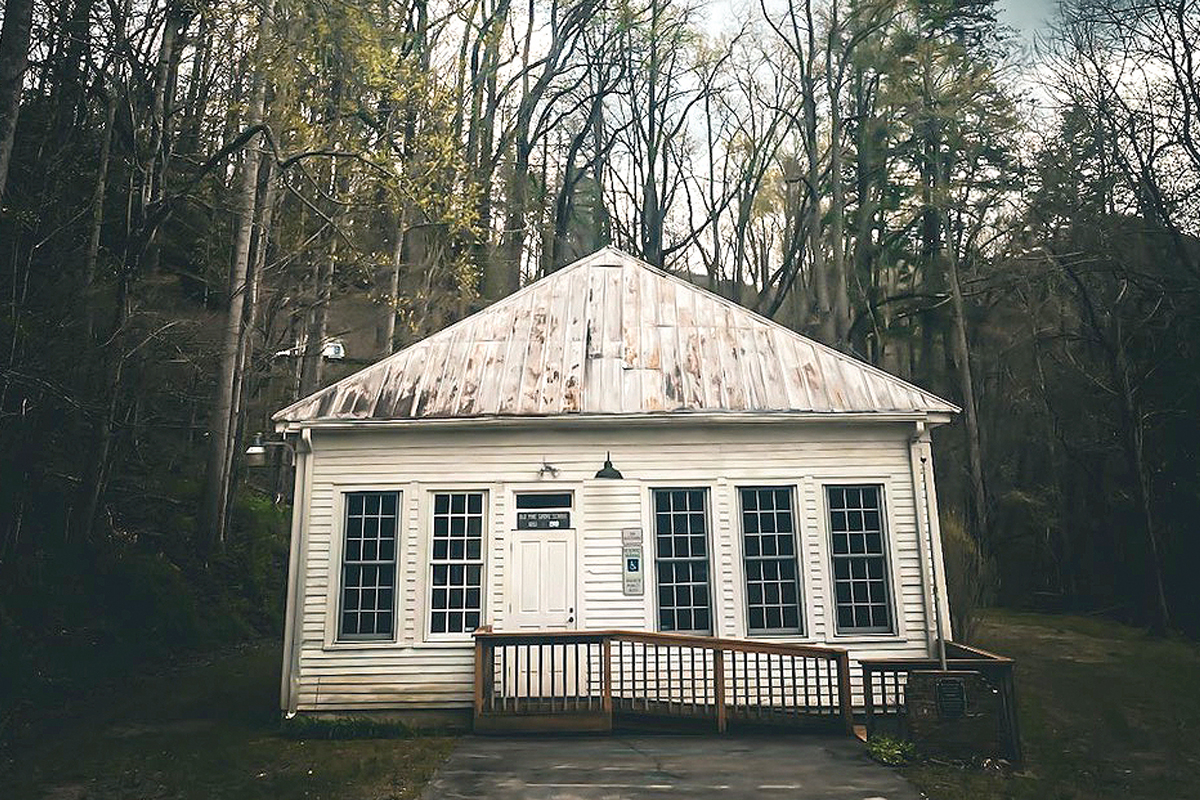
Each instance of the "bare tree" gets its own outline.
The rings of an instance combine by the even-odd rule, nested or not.
[[[4,195],[16,127],[23,82],[28,61],[33,4],[32,0],[9,0],[5,3],[3,26],[0,30],[0,197]]]

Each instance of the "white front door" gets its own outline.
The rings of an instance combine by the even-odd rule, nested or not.
[[[570,529],[552,529],[548,530],[512,530],[511,568],[509,572],[509,614],[504,629],[509,630],[570,630],[576,628],[576,578],[575,531]]]

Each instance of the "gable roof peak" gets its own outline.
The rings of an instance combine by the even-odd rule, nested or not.
[[[878,413],[956,413],[956,406],[873,366],[810,339],[752,311],[614,247],[609,244],[428,337],[274,414],[275,421],[301,424],[318,420],[373,420],[589,414],[618,415],[685,412]]]

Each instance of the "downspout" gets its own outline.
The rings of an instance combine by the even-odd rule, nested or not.
[[[935,576],[933,583],[933,596],[936,624],[939,664],[942,671],[947,669],[945,638],[943,628],[939,587],[936,576],[936,565],[933,565]],[[922,486],[924,499],[926,507],[926,525],[931,552],[934,548],[934,537],[929,521],[932,511],[928,506],[927,461],[926,455],[920,456]]]
[[[297,635],[298,626],[302,632],[302,622],[297,618],[303,609],[302,594],[304,583],[298,574],[303,567],[303,544],[307,538],[307,523],[311,469],[311,431],[306,428],[301,431],[295,450],[295,470],[292,521],[288,565],[287,592],[281,685],[280,706],[289,719],[295,715],[297,707],[297,692],[301,636]]]
[[[949,608],[949,598],[944,563],[940,524],[940,518],[936,512],[939,507],[936,482],[933,475],[933,459],[931,443],[927,434],[922,443],[922,470],[929,473],[926,490],[926,503],[930,512],[928,516],[929,537],[931,541],[931,556],[934,584],[938,589],[943,601],[938,611],[946,640],[953,640],[954,636]]]
[[[922,564],[921,579],[927,612],[933,611],[935,637],[933,641],[928,640],[930,632],[927,627],[927,646],[931,651],[936,646],[941,669],[946,670],[945,630],[937,563],[940,557],[940,551],[935,538],[933,516],[936,510],[931,501],[927,467],[930,437],[925,421],[917,421],[913,435],[909,438],[911,470],[918,526],[917,536],[919,556]]]

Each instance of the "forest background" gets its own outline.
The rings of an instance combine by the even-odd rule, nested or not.
[[[1066,0],[1030,55],[998,21],[994,0],[742,0],[714,5],[684,0],[5,0],[0,56],[0,737],[24,707],[136,661],[270,633],[280,627],[290,490],[287,466],[248,471],[241,454],[272,411],[357,367],[323,357],[338,302],[365,304],[374,358],[385,355],[608,243],[709,287],[775,320],[944,395],[964,407],[959,421],[936,432],[939,482],[961,635],[978,603],[1104,614],[1161,632],[1200,636],[1198,443],[1200,402],[1200,0]]]

